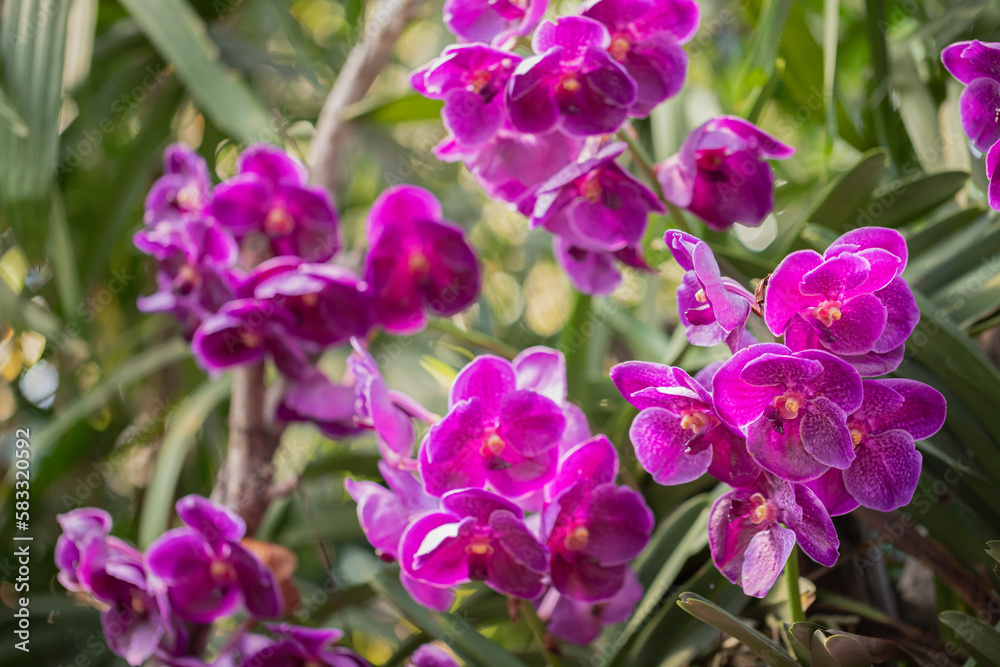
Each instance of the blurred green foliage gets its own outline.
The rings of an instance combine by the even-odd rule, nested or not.
[[[232,174],[237,149],[250,141],[269,141],[305,155],[320,107],[351,47],[364,36],[373,7],[356,0],[5,0],[0,25],[0,315],[0,417],[5,425],[0,441],[0,544],[12,544],[11,460],[15,426],[32,430],[32,653],[26,657],[5,640],[0,647],[2,665],[124,665],[102,645],[97,612],[67,595],[54,580],[55,515],[82,504],[106,508],[114,515],[116,535],[145,544],[171,523],[175,497],[208,491],[225,450],[228,379],[204,377],[169,319],[137,313],[136,297],[152,292],[152,266],[130,244],[165,145],[177,139],[198,147],[220,179]],[[940,48],[961,38],[1000,42],[1000,10],[988,0],[704,0],[701,30],[689,46],[692,70],[682,93],[633,127],[657,162],[673,153],[689,130],[718,112],[745,115],[799,150],[794,159],[775,165],[779,176],[777,215],[760,227],[722,236],[702,231],[733,275],[752,287],[792,248],[822,247],[846,228],[868,224],[899,227],[912,250],[907,277],[919,292],[923,318],[899,373],[938,387],[949,399],[948,425],[922,447],[926,469],[912,506],[874,521],[838,520],[844,556],[834,570],[804,572],[817,586],[810,614],[826,626],[894,641],[916,665],[934,650],[956,664],[972,646],[945,653],[955,619],[939,627],[932,613],[938,609],[978,614],[997,582],[984,545],[1000,528],[1000,375],[994,326],[1000,321],[1000,221],[984,206],[984,161],[970,153],[956,116],[959,88],[938,63]],[[673,605],[680,591],[693,591],[732,614],[752,619],[773,641],[786,641],[774,620],[783,592],[753,604],[716,572],[708,559],[703,516],[714,491],[706,480],[671,489],[654,485],[637,464],[626,435],[633,411],[620,400],[606,375],[612,364],[632,357],[699,368],[718,356],[715,350],[685,350],[672,296],[680,274],[659,240],[668,221],[653,219],[646,248],[656,274],[629,274],[614,296],[582,306],[552,259],[547,235],[529,231],[523,218],[488,200],[461,168],[437,161],[430,150],[444,135],[434,104],[411,95],[406,75],[450,43],[435,1],[403,37],[367,99],[354,110],[349,185],[336,195],[349,247],[345,262],[357,262],[367,207],[386,186],[405,181],[431,189],[442,200],[446,214],[469,230],[487,274],[479,305],[412,338],[378,337],[373,350],[391,385],[441,411],[451,375],[473,355],[500,346],[558,345],[567,352],[573,377],[571,396],[622,450],[624,479],[643,491],[661,526],[636,568],[648,593],[632,618],[589,649],[567,647],[567,664],[634,665],[747,664],[744,649]],[[451,621],[413,606],[365,542],[341,481],[347,475],[377,479],[373,442],[332,443],[308,426],[289,428],[278,456],[278,479],[303,477],[299,491],[271,506],[259,537],[295,550],[302,604],[295,622],[349,627],[355,647],[377,664],[398,665],[421,643],[441,636],[453,621],[470,632],[452,646],[473,664],[491,654],[476,630],[529,665],[543,664],[541,652],[525,623],[510,625],[505,601],[482,588],[463,598]],[[951,558],[930,563],[912,543],[939,541]],[[9,558],[0,547],[0,601],[10,602]],[[322,365],[335,376],[343,370],[343,352],[331,352]],[[575,3],[555,3],[551,10],[574,11]],[[820,635],[824,651],[841,640]],[[6,616],[0,634],[11,637]]]

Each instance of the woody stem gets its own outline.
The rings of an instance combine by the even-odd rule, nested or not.
[[[558,652],[558,645],[554,643],[554,639],[548,633],[543,622],[538,616],[531,602],[527,600],[521,600],[520,605],[521,615],[525,620],[538,640],[542,647],[546,662],[551,667],[563,667],[563,663]]]
[[[798,546],[794,546],[786,563],[785,569],[786,587],[789,605],[789,615],[791,623],[795,623],[804,621],[805,617],[802,605],[799,581]]]

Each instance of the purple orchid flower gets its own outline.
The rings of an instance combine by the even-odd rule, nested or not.
[[[360,423],[356,416],[355,407],[356,390],[354,386],[332,382],[319,369],[310,367],[306,369],[301,377],[289,383],[276,410],[276,418],[285,422],[309,422],[315,424],[320,431],[334,440],[356,436],[368,431],[369,427]]]
[[[595,20],[578,16],[567,16],[542,23],[533,35],[532,48],[537,55],[523,60],[513,74],[507,88],[506,103],[513,126],[521,132],[533,133],[546,132],[558,126],[569,134],[582,136],[613,133],[623,124],[636,100],[636,84],[622,66],[607,51],[612,39],[606,27]]]
[[[566,239],[572,246],[595,252],[614,252],[635,246],[641,242],[650,212],[665,212],[664,208],[654,193],[616,163],[615,159],[624,152],[626,145],[621,142],[614,142],[603,147],[591,158],[569,165],[539,187],[534,208],[530,220],[532,227],[543,227],[553,233]]]
[[[179,618],[196,623],[209,623],[231,612],[241,605],[253,616],[261,618],[278,617],[282,610],[282,596],[274,575],[259,559],[239,542],[247,530],[243,520],[228,509],[199,496],[189,495],[176,502],[177,513],[187,526],[167,531],[149,546],[146,556],[146,564],[152,579],[167,598],[171,609]]]
[[[508,121],[487,143],[473,147],[466,146],[451,136],[434,148],[435,155],[444,162],[463,162],[489,197],[513,204],[523,214],[530,214],[534,207],[534,194],[538,187],[569,164],[575,162],[583,146],[584,139],[569,135],[557,129],[542,134],[522,133],[513,129]]]
[[[394,468],[381,460],[378,464],[380,473],[388,485],[388,489],[374,482],[345,479],[345,488],[358,505],[357,511],[360,525],[369,542],[384,561],[398,560],[400,537],[413,519],[421,514],[438,510],[440,506],[439,500],[427,494],[418,479],[408,472]]]
[[[410,665],[413,667],[458,667],[457,662],[447,653],[442,649],[431,644],[425,644],[416,649],[410,659]]]
[[[352,339],[354,352],[348,359],[347,365],[354,380],[355,394],[355,413],[359,422],[375,430],[383,457],[403,460],[412,458],[415,433],[411,417],[417,417],[429,423],[437,420],[412,399],[389,389],[374,360],[356,339]]]
[[[917,381],[902,379],[867,380],[863,382],[864,399],[859,409],[848,417],[847,423],[857,455],[849,467],[843,470],[831,469],[822,477],[807,484],[823,502],[832,516],[848,513],[860,504],[885,513],[909,504],[918,484],[923,456],[915,448],[915,441],[929,438],[943,426],[947,410],[945,399],[938,391]]]
[[[386,561],[398,560],[401,538],[405,530],[417,517],[440,509],[440,501],[425,492],[420,482],[410,473],[380,461],[378,466],[383,478],[388,485],[388,489],[374,482],[345,480],[345,488],[358,505],[358,518],[363,531],[379,557]],[[452,588],[436,586],[414,579],[405,572],[401,572],[401,581],[411,596],[425,607],[441,611],[448,611],[454,603],[455,595]]]
[[[158,269],[156,277],[158,292],[138,299],[138,309],[143,312],[169,312],[191,332],[205,319],[216,312],[232,298],[239,280],[237,273],[233,270],[238,254],[238,248],[234,240],[226,231],[211,225],[199,218],[188,218],[176,223],[159,222],[155,227],[138,232],[132,241],[139,250],[157,260]]]
[[[819,347],[858,364],[859,368],[873,374],[894,370],[901,358],[901,348],[919,321],[919,311],[911,290],[901,275],[907,260],[907,248],[902,235],[893,229],[867,227],[848,232],[832,244],[822,256],[811,250],[801,250],[788,255],[778,266],[770,278],[765,296],[764,321],[774,335],[789,334],[787,342],[796,346]]]
[[[56,541],[54,559],[59,571],[57,575],[58,580],[67,590],[76,592],[84,590],[78,575],[81,553],[89,540],[93,537],[103,539],[109,534],[112,526],[111,516],[106,511],[96,508],[79,508],[57,516],[62,532]]]
[[[452,33],[464,41],[491,43],[500,47],[513,38],[529,34],[542,18],[548,6],[548,0],[447,0],[444,4],[444,23]]]
[[[988,179],[987,199],[990,207],[995,210],[1000,210],[1000,140],[990,148],[986,158],[986,172]]]
[[[212,201],[206,208],[206,213],[234,235],[239,242],[254,234],[266,240],[273,255],[294,255],[313,262],[323,262],[331,258],[340,247],[338,218],[328,192],[322,188],[307,185],[306,168],[279,148],[262,144],[256,144],[249,147],[241,154],[237,163],[237,175],[216,187]]]
[[[352,650],[334,646],[345,634],[337,628],[309,628],[284,624],[266,624],[267,628],[278,636],[261,642],[255,642],[256,646],[246,655],[241,663],[241,667],[372,667],[370,663]]]
[[[105,538],[93,533],[80,558],[79,574],[83,588],[108,607],[100,614],[106,642],[113,653],[123,657],[131,665],[141,665],[160,649],[177,648],[182,631],[170,621],[169,608],[154,593],[148,583],[142,554],[133,547],[113,537]]]
[[[740,349],[745,327],[755,300],[753,295],[735,281],[722,276],[717,262],[708,244],[689,234],[675,230],[668,230],[663,238],[679,266],[686,272],[677,291],[678,313],[688,339],[694,345],[710,347],[725,341],[734,353]]]
[[[480,579],[500,593],[532,600],[542,592],[549,563],[549,550],[525,527],[523,511],[512,503],[490,492],[479,489],[464,489],[447,493],[442,499],[442,511],[423,515],[411,524],[403,534],[400,549],[400,559],[404,572],[415,579],[439,586],[452,586]]]
[[[636,604],[642,599],[644,591],[634,572],[628,569],[622,588],[607,601],[596,604],[578,601],[560,593],[554,588],[549,589],[538,605],[538,612],[540,617],[547,620],[547,629],[550,634],[564,641],[581,646],[589,644],[598,638],[603,626],[621,623],[631,616]]]
[[[212,183],[208,168],[203,158],[191,148],[183,144],[178,143],[168,146],[164,153],[164,164],[163,175],[155,181],[146,198],[144,221],[147,226],[155,227],[162,223],[175,224],[191,217],[199,217],[211,198]]]
[[[294,321],[289,333],[314,351],[340,345],[353,337],[366,335],[374,324],[374,314],[364,283],[348,269],[334,265],[308,263],[294,257],[279,257],[263,262],[248,274],[245,284],[239,290],[240,296],[269,302],[282,311],[291,315]]]
[[[863,393],[861,376],[850,365],[829,353],[817,350],[794,352],[780,344],[757,344],[739,351],[717,371],[713,379],[713,396],[717,414],[727,423],[747,435],[747,450],[762,468],[791,482],[804,482],[817,478],[830,468],[847,469],[856,455],[846,417],[861,406]]]
[[[490,354],[478,357],[460,371],[450,390],[448,415],[430,428],[419,450],[420,471],[428,493],[438,497],[451,490],[472,487],[481,488],[487,485],[507,497],[519,497],[539,489],[553,477],[558,459],[558,445],[566,427],[566,419],[561,405],[534,386],[526,386],[515,364]],[[565,387],[565,370],[561,376],[552,379]]]
[[[377,317],[382,326],[391,333],[414,333],[426,325],[428,312],[443,317],[454,315],[475,301],[480,287],[480,275],[475,255],[460,227],[443,219],[440,202],[429,191],[412,186],[397,186],[383,192],[370,209],[367,224],[367,237],[369,249],[365,262],[365,279],[371,292]]]
[[[294,379],[303,377],[306,365],[303,352],[289,335],[298,326],[293,315],[273,302],[256,299],[237,299],[226,304],[214,315],[205,320],[197,330],[192,341],[192,350],[197,359],[210,371],[221,371],[234,367],[258,362],[270,355],[279,369],[287,376]]]
[[[779,141],[747,121],[734,116],[720,116],[707,122],[693,131],[676,154],[657,166],[657,176],[667,200],[701,218],[711,230],[724,231],[736,223],[757,227],[774,208],[774,176],[766,159],[787,159],[795,153],[795,149]]]
[[[691,39],[697,31],[701,10],[695,0],[597,0],[582,12],[583,16],[597,20],[607,27],[611,36],[609,52],[615,60],[622,64],[637,85],[637,101],[630,110],[630,116],[646,117],[656,106],[679,92],[686,76],[688,61],[682,45]]]
[[[582,293],[599,296],[605,296],[612,293],[621,283],[622,277],[619,265],[623,264],[639,271],[650,272],[651,270],[641,255],[641,243],[612,252],[587,250],[573,245],[572,241],[560,236],[555,236],[553,240],[553,255],[564,270],[575,288]]]
[[[1000,138],[1000,123],[995,112],[1000,106],[1000,44],[972,40],[954,43],[941,51],[941,59],[946,69],[960,82],[967,86],[959,98],[959,109],[963,130],[978,151],[985,154]]]
[[[720,572],[730,581],[741,586],[747,595],[760,598],[767,594],[781,572],[796,542],[807,555],[821,565],[832,568],[839,556],[839,540],[829,515],[821,502],[810,489],[801,484],[794,484],[765,473],[752,486],[737,488],[722,495],[714,502],[709,515],[709,543],[713,560]]]
[[[551,555],[551,577],[553,586],[561,593],[582,602],[598,602],[609,600],[623,587],[628,570],[628,563],[638,555],[647,544],[654,525],[653,515],[640,494],[629,488],[615,485],[618,468],[617,452],[606,436],[599,435],[577,446],[560,461],[558,473],[546,489],[547,503],[543,509],[541,534],[545,536]]]
[[[716,413],[711,394],[697,381],[681,369],[654,363],[632,361],[616,365],[611,370],[610,376],[623,397],[640,411],[632,424],[629,434],[640,463],[658,484],[671,485],[685,483],[697,479],[706,472],[733,486],[749,486],[761,471],[747,452],[745,437],[725,425]]]
[[[445,101],[442,117],[446,126],[461,145],[468,147],[478,146],[490,140],[505,124],[504,91],[512,72],[521,59],[519,55],[480,44],[461,44],[447,47],[441,56],[411,75],[411,84],[422,96]]]

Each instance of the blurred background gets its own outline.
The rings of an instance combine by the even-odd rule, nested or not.
[[[168,144],[179,140],[199,149],[219,180],[232,175],[240,148],[257,140],[275,143],[305,157],[321,106],[349,51],[380,18],[373,3],[348,0],[3,0],[0,27],[0,469],[0,602],[12,607],[13,429],[29,428],[31,441],[32,653],[14,651],[9,616],[0,621],[0,663],[7,665],[123,665],[102,643],[97,610],[68,595],[54,579],[55,515],[81,505],[103,507],[115,517],[114,534],[144,546],[171,525],[176,497],[208,492],[225,451],[229,377],[208,377],[195,365],[173,320],[137,312],[136,297],[154,292],[154,266],[133,247],[131,237],[142,225],[142,203]],[[687,48],[692,63],[683,93],[632,126],[656,162],[673,154],[689,130],[718,113],[741,114],[799,150],[793,159],[773,164],[779,178],[776,213],[759,228],[707,236],[734,276],[751,288],[791,249],[823,246],[845,229],[869,223],[900,228],[907,235],[912,258],[906,276],[918,291],[924,316],[899,374],[930,383],[948,396],[948,426],[922,447],[926,470],[914,502],[901,516],[857,515],[838,520],[843,556],[837,569],[802,573],[817,583],[813,613],[835,627],[896,640],[919,655],[952,639],[934,618],[939,609],[979,610],[997,581],[984,543],[1000,535],[1000,375],[989,359],[1000,306],[1000,223],[985,207],[983,157],[971,153],[957,117],[959,86],[939,65],[940,48],[960,39],[1000,40],[1000,7],[986,0],[702,0],[702,27]],[[612,297],[591,302],[576,297],[551,255],[550,237],[483,194],[464,168],[439,162],[430,149],[445,136],[437,104],[411,92],[407,75],[451,43],[436,0],[408,27],[366,99],[350,108],[352,139],[342,157],[350,179],[336,197],[348,249],[338,261],[359,264],[366,210],[383,188],[406,181],[430,189],[442,200],[446,215],[467,229],[481,257],[486,279],[478,305],[411,338],[377,337],[372,349],[390,385],[443,412],[450,378],[475,354],[546,344],[563,348],[570,361],[570,398],[586,409],[593,431],[608,433],[623,454],[624,480],[642,490],[662,526],[636,568],[650,593],[625,628],[611,628],[594,649],[569,649],[568,664],[749,664],[739,648],[673,605],[679,590],[695,590],[766,629],[783,593],[752,603],[718,574],[709,561],[702,514],[713,496],[710,480],[668,489],[652,484],[635,461],[626,433],[634,412],[615,392],[606,372],[616,362],[641,358],[699,369],[722,352],[687,349],[676,325],[674,291],[681,274],[660,241],[667,221],[653,218],[645,249],[654,274],[630,273]],[[302,624],[348,627],[353,645],[375,664],[402,664],[409,652],[443,631],[402,596],[361,534],[343,477],[378,479],[373,441],[332,442],[307,425],[287,430],[277,459],[278,479],[303,478],[298,491],[270,507],[260,537],[295,551],[300,605],[292,619]],[[457,616],[532,664],[543,664],[527,626],[508,624],[505,599],[482,588],[463,599]],[[333,351],[322,362],[332,377],[340,377],[346,352]],[[577,4],[555,2],[550,11],[575,12]]]

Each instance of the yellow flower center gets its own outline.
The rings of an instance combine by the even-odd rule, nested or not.
[[[210,566],[210,574],[213,580],[221,584],[228,584],[236,581],[236,574],[235,570],[231,564],[225,561],[219,560],[214,560]]]
[[[778,411],[783,419],[789,420],[797,418],[799,412],[804,402],[804,397],[794,392],[788,392],[775,398],[772,404]]]
[[[810,314],[815,318],[822,322],[827,327],[831,326],[833,322],[837,321],[842,318],[841,305],[839,301],[825,301],[816,307],[810,310]]]
[[[685,430],[691,430],[697,435],[702,434],[710,428],[713,422],[712,416],[699,410],[684,411],[681,421],[681,427]]]
[[[270,236],[284,236],[289,234],[294,229],[295,221],[289,212],[284,208],[280,206],[276,206],[270,210],[265,220],[264,227],[265,232]]]
[[[752,523],[757,524],[767,521],[775,520],[776,514],[776,510],[761,493],[755,493],[750,497],[751,507],[751,511],[749,517]]]
[[[695,295],[695,299],[700,303],[707,303],[707,297],[705,293],[704,289],[699,289]]]
[[[239,333],[239,337],[244,346],[251,348],[259,347],[263,341],[262,337],[257,333],[253,331],[243,331]]]
[[[417,277],[426,275],[430,267],[430,263],[426,256],[420,252],[414,252],[409,257],[407,265],[411,276]]]
[[[476,538],[466,546],[466,552],[471,555],[484,556],[492,555],[494,548],[489,543],[486,538]]]
[[[631,47],[630,41],[625,36],[618,36],[612,40],[608,50],[611,56],[618,62],[623,62],[626,58]]]
[[[144,597],[140,594],[138,590],[134,589],[130,591],[130,605],[133,611],[138,615],[144,615],[148,610],[148,606]]]
[[[864,434],[860,429],[856,428],[852,428],[850,431],[852,442],[855,447],[859,445],[864,436]]]
[[[177,192],[176,199],[179,206],[186,209],[192,209],[199,208],[201,204],[201,195],[198,188],[193,185],[189,185],[182,188]]]
[[[572,551],[579,551],[585,548],[589,541],[589,532],[585,526],[579,525],[569,532],[564,539],[564,545],[567,550]]]
[[[470,79],[469,88],[472,92],[479,93],[488,85],[491,80],[492,76],[487,70],[477,70]]]
[[[570,74],[562,79],[559,85],[563,91],[572,93],[581,89],[581,85],[574,75]]]
[[[199,271],[197,268],[190,265],[183,265],[178,271],[178,278],[183,284],[193,287],[198,287],[201,283],[201,276]]]
[[[491,458],[498,457],[504,450],[506,445],[505,440],[495,433],[491,433],[484,439],[480,449],[480,454],[485,458]]]
[[[587,177],[580,187],[580,194],[585,198],[594,203],[598,202],[600,200],[603,190],[601,185],[595,174],[591,176]]]
[[[301,299],[303,304],[308,307],[315,307],[318,302],[318,295],[315,293],[307,293],[309,294],[302,295]]]

